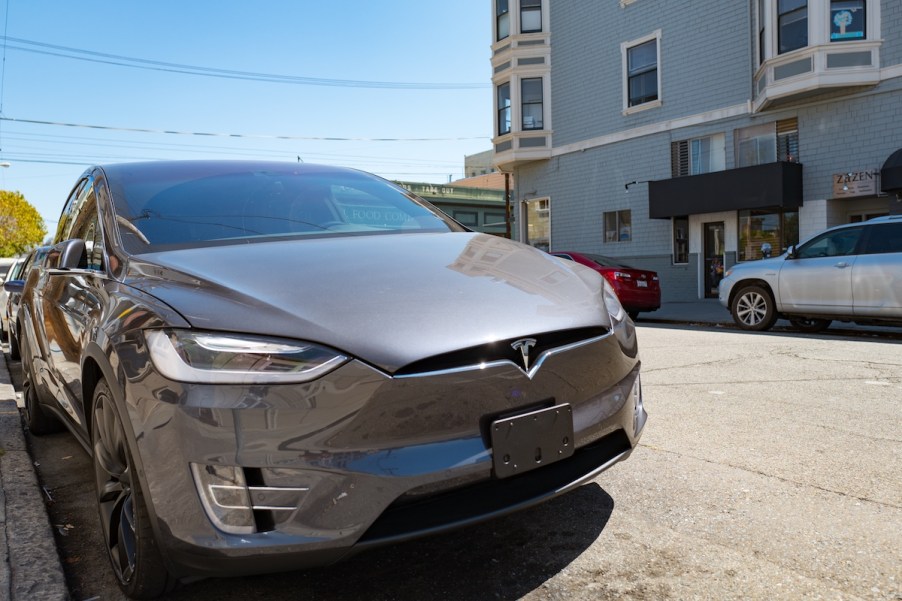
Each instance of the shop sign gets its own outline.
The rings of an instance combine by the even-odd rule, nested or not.
[[[833,198],[845,198],[865,196],[875,196],[878,192],[878,173],[875,171],[859,171],[833,174]]]

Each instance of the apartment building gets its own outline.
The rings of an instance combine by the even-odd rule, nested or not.
[[[495,102],[494,165],[511,176],[515,236],[542,249],[564,248],[618,257],[634,265],[659,271],[664,301],[715,297],[719,278],[729,265],[774,254],[830,226],[902,211],[902,0],[492,0],[493,31],[492,60]]]

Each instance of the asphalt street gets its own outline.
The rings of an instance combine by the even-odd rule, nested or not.
[[[542,599],[902,599],[902,376],[902,346],[894,336],[775,333],[749,334],[718,326],[704,327],[639,322],[644,392],[650,416],[641,444],[630,458],[573,493],[534,509],[451,534],[369,552],[330,568],[249,578],[199,581],[185,586],[169,598],[176,599]],[[70,435],[60,434],[29,441],[38,471],[51,502],[47,505],[71,593],[74,600],[120,599],[97,534],[97,517],[92,502],[90,461]]]

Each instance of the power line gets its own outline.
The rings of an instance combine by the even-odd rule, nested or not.
[[[483,140],[488,140],[488,136],[438,138],[367,138],[296,136],[284,135],[201,132],[190,132],[171,130],[158,130],[142,128],[133,128],[88,124],[84,124],[4,117],[0,116],[0,121],[7,121],[21,123],[112,131],[190,136],[243,138],[286,140],[325,141],[383,142],[425,142]]]
[[[490,87],[490,83],[430,83],[352,80],[320,78],[235,70],[167,62],[99,52],[50,44],[37,41],[10,37],[3,35],[4,48],[83,61],[150,70],[210,77],[315,86],[387,89],[437,90],[453,90],[484,89]]]
[[[51,144],[54,149],[62,145],[104,148],[110,148],[195,153],[214,153],[218,155],[249,156],[265,155],[278,157],[286,155],[286,149],[264,148],[255,147],[225,148],[220,145],[210,145],[202,144],[158,142],[146,140],[138,141],[34,133],[7,130],[4,135],[6,140],[27,143],[31,149],[41,148],[42,144]],[[383,155],[365,155],[341,153],[312,152],[307,149],[292,149],[291,152],[301,152],[304,156],[316,159],[340,159],[346,161],[350,159],[359,159],[387,164],[403,164],[409,166],[423,164],[436,167],[440,166],[455,167],[459,166],[459,161],[437,161],[420,157],[416,158],[394,157],[388,158]]]

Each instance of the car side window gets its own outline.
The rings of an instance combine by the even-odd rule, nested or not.
[[[885,224],[872,225],[868,229],[868,235],[863,252],[865,254],[902,253],[902,223],[889,223]]]
[[[80,205],[77,217],[71,232],[70,239],[81,239],[85,241],[86,253],[80,268],[98,271],[102,271],[104,267],[103,253],[104,247],[102,235],[93,188],[89,188],[84,201]]]
[[[801,247],[796,254],[796,257],[801,259],[810,258],[844,256],[855,254],[863,228],[845,228],[828,232],[812,240]]]
[[[79,198],[83,196],[88,179],[86,178],[79,181],[70,194],[64,206],[59,222],[55,239],[55,244],[68,239],[73,223]]]

